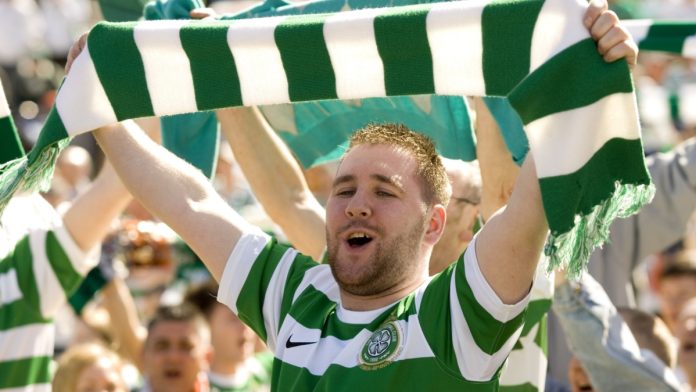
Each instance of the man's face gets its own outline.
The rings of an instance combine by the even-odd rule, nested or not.
[[[675,335],[679,342],[678,351],[678,361],[680,366],[690,375],[696,372],[696,300],[691,300],[684,306],[683,310],[680,314],[675,330]]]
[[[143,359],[144,372],[153,392],[188,392],[193,391],[200,371],[207,370],[209,364],[210,346],[199,334],[193,322],[187,321],[159,321],[150,332],[144,348]]]
[[[660,312],[665,322],[673,333],[676,327],[678,315],[685,303],[691,299],[696,297],[696,277],[687,275],[681,276],[669,276],[662,279],[659,288],[659,294]]]
[[[214,351],[215,362],[238,365],[254,353],[254,346],[256,341],[254,332],[247,326],[227,307],[221,304],[215,304],[210,315],[211,341]]]
[[[327,205],[327,243],[329,259],[333,274],[342,289],[354,295],[375,295],[397,287],[403,283],[420,279],[426,270],[419,260],[423,259],[424,245],[424,235],[429,219],[430,210],[423,201],[421,185],[416,175],[417,164],[414,158],[404,152],[385,145],[362,145],[354,148],[346,154],[338,170]]]

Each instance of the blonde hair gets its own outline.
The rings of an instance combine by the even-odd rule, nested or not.
[[[110,360],[120,369],[122,362],[119,356],[114,352],[102,345],[95,343],[87,343],[74,346],[61,355],[57,362],[57,368],[52,383],[52,388],[54,392],[74,392],[77,388],[77,383],[82,372],[99,361],[105,359]]]
[[[350,139],[349,150],[358,145],[389,145],[408,152],[414,157],[418,165],[417,174],[423,183],[423,197],[426,203],[448,205],[451,193],[451,189],[445,169],[432,140],[426,136],[415,132],[402,124],[384,123],[386,124],[369,124],[352,135]]]

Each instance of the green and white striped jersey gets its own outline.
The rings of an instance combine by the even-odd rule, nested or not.
[[[347,310],[340,305],[339,289],[328,265],[321,265],[257,231],[243,235],[231,254],[220,283],[219,300],[227,305],[263,339],[275,354],[272,387],[274,391],[442,390],[497,391],[500,369],[521,333],[528,297],[513,306],[503,304],[483,277],[476,259],[474,240],[460,260],[404,298],[384,308],[361,312]]]
[[[50,369],[54,348],[54,327],[51,320],[57,311],[66,301],[67,295],[77,288],[86,272],[95,265],[98,259],[98,248],[87,255],[75,244],[56,213],[39,195],[22,195],[13,198],[0,219],[0,392],[41,391],[50,391],[51,374]]]
[[[210,387],[210,392],[265,392],[270,390],[271,377],[272,373],[273,355],[269,352],[263,352],[247,359],[238,371],[231,377],[216,374],[212,372],[208,372],[208,379]]]

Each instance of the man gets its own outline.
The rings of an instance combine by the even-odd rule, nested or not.
[[[212,357],[212,349],[210,343],[210,330],[207,323],[200,313],[192,305],[185,305],[159,308],[153,318],[148,325],[148,333],[143,348],[142,356],[143,372],[147,383],[143,391],[154,392],[190,392],[195,391],[200,392],[209,391],[204,372],[208,370],[210,361]]]
[[[652,391],[680,391],[681,387],[674,373],[674,369],[676,353],[673,347],[673,337],[665,325],[659,318],[633,308],[616,308],[600,284],[586,273],[577,281],[567,281],[563,273],[557,273],[553,308],[560,321],[574,355],[568,367],[568,379],[573,392],[598,390],[603,391],[629,390]]]
[[[289,149],[263,118],[257,108],[235,108],[218,111],[217,115],[234,155],[250,185],[253,192],[269,216],[282,230],[296,249],[319,260],[323,258],[327,246],[323,235],[326,226],[324,209],[312,193],[298,163],[292,155]],[[456,160],[442,159],[452,190],[452,196],[447,208],[447,220],[443,235],[433,250],[429,270],[430,276],[440,272],[460,256],[473,237],[473,229],[478,213],[478,206],[481,201],[481,178],[476,164]],[[257,158],[264,155],[263,161]]]
[[[50,366],[54,351],[55,332],[52,320],[69,295],[78,287],[84,276],[98,262],[98,245],[109,229],[112,221],[128,203],[130,196],[112,169],[107,165],[88,190],[78,197],[61,218],[38,194],[14,196],[0,219],[0,321],[0,366],[3,370],[3,375],[0,379],[0,391],[26,388],[38,391],[50,390]]]
[[[671,257],[667,258],[659,274],[658,281],[658,290],[657,294],[660,315],[664,320],[672,332],[676,331],[679,316],[686,303],[696,297],[696,251],[692,250],[684,250]]]
[[[372,126],[354,135],[350,148],[342,160],[327,203],[326,230],[329,266],[322,266],[288,248],[279,245],[246,222],[225,204],[200,173],[160,148],[132,128],[125,132],[98,131],[95,135],[127,185],[144,204],[183,237],[206,264],[221,286],[219,297],[258,333],[275,352],[274,387],[286,390],[350,390],[367,385],[376,390],[401,388],[422,390],[464,388],[495,391],[500,368],[520,333],[522,316],[547,229],[532,156],[526,159],[508,206],[492,218],[457,263],[432,280],[428,280],[428,263],[433,247],[440,237],[446,221],[446,208],[451,192],[443,166],[430,142],[400,125]],[[587,23],[599,40],[600,51],[609,60],[628,55],[635,58],[635,47],[613,17],[603,12],[607,4],[590,6]]]
[[[252,330],[247,326],[226,306],[218,302],[215,295],[218,291],[218,285],[211,282],[195,289],[186,295],[185,302],[195,305],[205,317],[210,327],[212,345],[215,350],[208,374],[208,379],[212,392],[234,392],[266,390],[270,386],[272,355],[267,352],[261,353],[259,357],[254,355],[255,344],[257,340]]]

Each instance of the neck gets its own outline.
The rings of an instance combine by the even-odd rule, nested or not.
[[[413,278],[409,280],[375,295],[358,295],[352,294],[341,289],[341,299],[342,305],[345,309],[353,311],[368,311],[381,308],[398,301],[417,289],[427,278],[427,270],[423,270]]]

